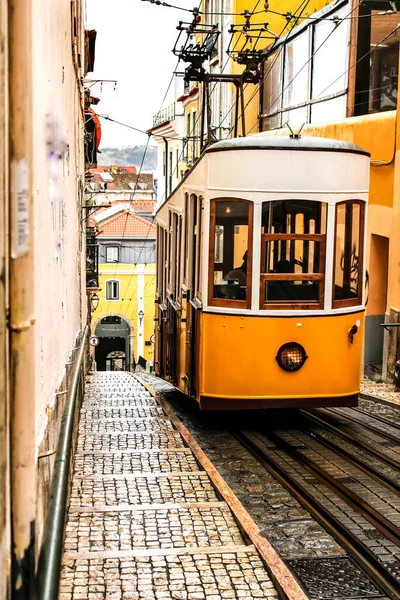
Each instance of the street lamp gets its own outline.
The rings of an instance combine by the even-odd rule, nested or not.
[[[94,292],[91,296],[90,300],[91,308],[92,312],[96,311],[99,305],[99,298],[97,294],[95,293]]]
[[[139,324],[141,327],[142,325],[144,314],[143,310],[141,310],[138,312]]]

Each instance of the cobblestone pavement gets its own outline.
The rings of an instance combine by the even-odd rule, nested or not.
[[[400,405],[400,392],[394,392],[394,385],[390,384],[382,383],[377,383],[371,380],[366,379],[361,381],[360,390],[360,394],[361,398],[373,399],[375,398],[378,400],[388,401],[393,404]]]
[[[130,373],[95,373],[91,378],[81,410],[70,501],[67,517],[59,600],[98,600],[102,599],[141,600],[169,600],[277,599],[277,593],[254,546],[245,541],[227,504],[220,500],[207,474],[198,464],[193,454],[149,392]]]

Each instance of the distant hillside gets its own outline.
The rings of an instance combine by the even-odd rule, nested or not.
[[[139,170],[143,157],[145,146],[132,146],[134,147],[112,148],[101,148],[101,153],[98,154],[98,166],[104,166],[114,165],[121,166],[127,166],[134,165]],[[157,147],[153,146],[148,146],[142,170],[146,172],[157,170]]]

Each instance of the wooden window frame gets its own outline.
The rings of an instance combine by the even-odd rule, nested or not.
[[[252,293],[252,271],[253,249],[254,213],[254,205],[253,201],[235,198],[224,198],[211,199],[210,203],[210,229],[208,275],[208,305],[213,307],[251,309]],[[248,235],[247,258],[246,295],[246,300],[214,298],[214,272],[215,250],[216,207],[218,202],[229,202],[231,203],[238,202],[248,205]]]
[[[204,200],[203,196],[199,195],[197,205],[197,250],[196,248],[197,255],[197,259],[196,270],[197,274],[196,279],[197,288],[196,293],[196,297],[202,302],[201,281],[201,245],[202,235],[203,213],[203,204]]]
[[[182,261],[182,228],[183,218],[181,215],[177,215],[177,229],[176,252],[176,263],[175,294],[175,301],[179,303],[181,300],[181,282],[181,275],[182,267],[181,269]]]
[[[277,309],[284,310],[303,310],[324,309],[325,285],[325,271],[326,249],[326,234],[261,234],[261,255],[260,278],[260,309],[265,310],[273,310]],[[280,241],[318,241],[321,244],[319,256],[321,273],[263,273],[262,270],[266,260],[266,248],[267,242]],[[319,281],[321,286],[318,300],[302,301],[269,301],[265,300],[265,281]]]
[[[335,206],[334,246],[332,264],[332,309],[353,307],[362,305],[363,289],[363,283],[364,279],[363,275],[364,263],[364,251],[365,229],[365,211],[366,205],[365,201],[359,200],[347,200],[349,201],[338,202]],[[335,300],[335,278],[336,258],[337,236],[337,215],[339,206],[347,205],[350,204],[356,204],[360,206],[359,246],[360,250],[359,267],[360,281],[358,295],[356,298],[352,298]]]
[[[105,260],[106,264],[115,264],[120,262],[120,246],[115,244],[109,244],[105,246]],[[108,260],[108,250],[112,250],[110,249],[116,249],[117,251],[117,260]]]
[[[188,286],[188,274],[189,250],[188,244],[189,240],[189,224],[190,220],[189,211],[189,194],[185,192],[185,197],[184,201],[185,205],[184,215],[185,213],[184,224],[184,247],[185,253],[184,251],[183,270],[183,281],[184,285]]]

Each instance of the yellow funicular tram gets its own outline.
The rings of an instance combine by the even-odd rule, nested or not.
[[[364,265],[366,218],[369,178],[369,153],[350,143],[326,138],[270,136],[257,135],[218,142],[207,148],[190,172],[157,211],[157,313],[155,371],[199,402],[201,409],[231,409],[355,405],[359,390],[362,357],[364,318]]]

